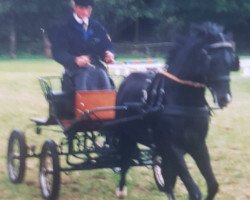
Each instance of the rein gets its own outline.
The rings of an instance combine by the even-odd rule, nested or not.
[[[168,72],[164,69],[160,69],[160,73],[166,77],[180,84],[186,85],[197,88],[205,88],[206,86],[206,85],[202,83],[196,82],[189,80],[184,80],[179,78]]]
[[[195,108],[197,109],[192,108],[188,108],[181,106],[175,107],[177,106],[165,106],[165,110],[166,114],[183,115],[190,115],[191,112],[193,114],[191,115],[201,116],[205,116],[212,115],[213,113],[214,108],[212,108],[206,101],[206,106],[201,108]],[[162,69],[159,69],[159,73],[173,81],[180,84],[190,86],[196,88],[206,88],[207,86],[206,84],[189,80],[185,80],[181,79],[170,73],[166,70],[164,68],[160,68]],[[206,47],[206,49],[211,49],[226,48],[230,48],[234,49],[234,45],[232,43],[226,42],[224,40],[221,42],[213,43]],[[219,77],[217,77],[212,81],[225,81],[230,80],[229,76],[223,76]],[[157,101],[158,105],[160,105],[159,101],[158,103]]]
[[[205,116],[212,115],[213,111],[213,110],[206,100],[206,106],[204,107],[196,108],[192,108],[181,106],[164,106],[164,112],[165,114],[174,115],[186,115],[191,116],[189,115],[196,116]],[[184,80],[180,79],[172,74],[163,69],[160,69],[159,73],[172,80],[180,84],[187,85],[196,88],[205,88],[206,86],[205,84],[188,80]]]
[[[180,84],[187,85],[196,88],[205,88],[206,86],[206,84],[192,81],[190,80],[184,80],[179,78],[172,74],[168,72],[164,69],[161,69],[158,71],[166,77]],[[232,43],[223,41],[221,42],[211,44],[205,48],[207,49],[211,49],[226,48],[230,48],[234,49],[234,45]],[[224,76],[216,79],[217,80],[229,80],[229,78],[228,76]]]

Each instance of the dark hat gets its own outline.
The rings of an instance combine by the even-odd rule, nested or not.
[[[74,0],[75,4],[81,6],[93,6],[94,2],[93,4],[93,0]]]

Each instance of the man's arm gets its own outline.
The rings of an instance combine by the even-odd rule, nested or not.
[[[70,54],[68,51],[69,49],[68,45],[67,34],[65,30],[64,31],[62,26],[60,27],[55,27],[51,30],[49,35],[52,46],[52,52],[54,59],[68,69],[73,69],[77,67],[76,63],[75,62],[75,56]]]
[[[75,63],[76,63],[78,67],[86,67],[90,65],[91,63],[90,57],[85,55],[80,56],[76,57],[75,58]]]
[[[113,53],[113,52],[107,50],[105,53],[104,60],[107,64],[110,64],[114,62],[115,61],[115,57]]]
[[[107,63],[113,63],[115,58],[114,53],[114,49],[112,45],[111,39],[107,32],[103,26],[99,24],[99,29],[101,36],[101,55],[100,55],[103,60]]]

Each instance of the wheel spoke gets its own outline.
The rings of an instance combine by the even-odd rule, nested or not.
[[[42,192],[43,197],[46,199],[56,199],[59,189],[60,177],[58,172],[59,168],[59,162],[58,157],[56,144],[52,141],[50,140],[51,141],[46,141],[43,146],[40,161],[40,184]]]
[[[9,159],[8,164],[10,175],[12,179],[16,179],[19,173],[20,163],[20,147],[19,143],[17,139],[16,139],[14,140],[13,140],[9,154]]]
[[[10,136],[8,146],[8,152],[7,156],[8,166],[8,171],[10,180],[14,183],[18,183],[22,182],[24,176],[25,170],[25,163],[27,152],[27,147],[25,142],[25,138],[23,133],[17,130],[13,130]]]

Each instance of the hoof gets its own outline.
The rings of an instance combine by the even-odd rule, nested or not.
[[[215,182],[212,187],[210,185],[208,192],[208,197],[207,195],[206,200],[213,200],[214,199],[216,194],[219,190],[219,186],[217,182]]]
[[[124,199],[127,195],[127,187],[123,187],[123,188],[121,191],[118,187],[116,190],[116,195],[118,199]]]
[[[174,194],[167,194],[168,199],[171,200],[175,200],[174,196],[172,195]]]

